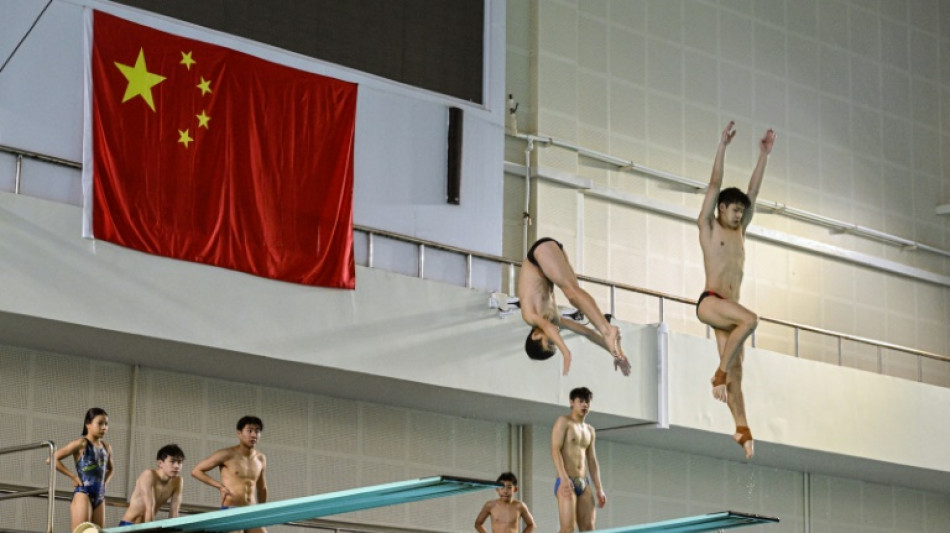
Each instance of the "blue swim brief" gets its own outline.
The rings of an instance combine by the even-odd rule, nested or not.
[[[574,491],[577,496],[581,496],[585,491],[589,482],[584,478],[580,477],[576,477],[571,479],[574,486]],[[555,482],[554,487],[554,493],[556,497],[561,483],[561,479],[562,478],[558,477]]]
[[[120,520],[118,526],[119,527],[127,526],[130,525],[134,525],[134,522],[127,521],[123,520]]]

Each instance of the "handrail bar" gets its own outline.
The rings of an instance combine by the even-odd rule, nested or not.
[[[463,255],[475,257],[505,264],[511,264],[518,267],[522,266],[520,261],[513,260],[502,256],[469,250],[459,247],[393,232],[361,225],[354,225],[354,231],[360,231],[366,233],[402,241],[427,247],[457,253]]]
[[[950,357],[918,349],[856,335],[838,332],[814,326],[786,320],[759,316],[759,320],[795,329],[797,340],[799,330],[902,352],[913,355],[950,363]],[[491,254],[471,251],[458,247],[435,242],[389,231],[360,225],[355,225],[353,230],[397,240],[493,261],[520,268],[523,262]],[[668,300],[688,305],[696,305],[697,300],[689,298],[586,275],[577,274],[578,280],[612,288],[617,288],[657,298],[661,303]],[[615,308],[615,294],[611,291],[611,309]]]
[[[514,292],[514,267],[521,267],[521,262],[497,255],[467,250],[459,247],[366,226],[354,225],[354,231],[362,231],[369,235],[370,266],[372,266],[372,236],[376,235],[417,245],[460,254],[466,256],[466,287],[471,285],[471,261],[473,257],[507,265],[509,277],[509,292]],[[945,356],[926,351],[855,335],[838,332],[785,320],[759,316],[761,321],[792,328],[794,333],[795,356],[799,356],[800,332],[804,331],[837,338],[839,346],[839,359],[841,355],[841,339],[877,347],[879,352],[883,348],[944,362],[950,362],[950,356]],[[611,288],[610,297],[610,309],[615,310],[615,287],[658,298],[660,310],[660,322],[664,319],[664,301],[669,300],[689,305],[695,305],[696,301],[691,299],[584,275],[578,275],[578,279]],[[81,163],[12,147],[0,144],[0,150],[11,153],[73,168],[82,169]],[[536,136],[530,136],[539,141],[557,144],[556,139]],[[419,274],[423,274],[424,251],[420,251]],[[661,177],[667,179],[680,178],[677,176],[655,171]],[[922,370],[918,359],[918,379],[920,381]],[[588,155],[589,150],[584,150],[578,153]],[[638,171],[646,168],[636,164]],[[683,179],[685,184],[689,184],[689,180]]]
[[[843,333],[818,327],[786,320],[759,316],[759,320],[800,330],[874,346],[908,353],[919,356],[946,362],[950,362],[950,357],[922,350],[851,334]],[[697,304],[696,300],[626,284],[614,282],[600,278],[577,274],[578,280],[585,281],[609,287],[614,287],[655,297],[664,300],[669,300],[693,306]]]
[[[53,528],[54,505],[56,497],[55,483],[56,483],[55,470],[56,460],[55,456],[56,446],[52,440],[38,443],[0,448],[0,455],[32,450],[42,448],[49,448],[48,457],[49,471],[48,485],[46,489],[40,489],[29,491],[24,491],[14,494],[3,495],[0,499],[9,499],[28,496],[38,495],[46,493],[48,502],[47,521],[47,528],[46,533],[52,533]]]
[[[71,168],[80,169],[82,168],[82,163],[63,158],[52,156],[18,148],[0,144],[0,152],[4,152],[41,161],[55,164]]]

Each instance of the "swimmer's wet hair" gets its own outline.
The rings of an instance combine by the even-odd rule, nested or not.
[[[525,350],[529,358],[536,360],[546,360],[552,357],[556,353],[556,349],[553,347],[548,350],[544,349],[541,339],[532,339],[532,334],[534,330],[532,329],[528,334],[525,345]]]
[[[253,416],[243,416],[237,423],[237,430],[240,431],[246,426],[252,424],[257,425],[262,432],[264,428],[263,423],[259,417]]]
[[[501,483],[510,482],[514,486],[518,486],[518,482],[517,478],[514,473],[510,472],[504,472],[497,478],[496,482]]]
[[[745,192],[735,187],[730,187],[720,191],[718,198],[717,204],[724,204],[727,206],[734,204],[740,204],[746,209],[750,208],[751,203],[750,199]]]
[[[155,458],[159,461],[163,461],[167,458],[171,458],[173,460],[184,461],[185,455],[182,449],[176,444],[168,444],[159,449]]]
[[[87,435],[88,431],[86,426],[92,423],[97,416],[102,415],[108,417],[107,413],[104,409],[97,407],[92,408],[88,409],[85,415],[83,424],[82,435],[85,436]]]
[[[571,390],[569,397],[571,401],[579,398],[588,402],[592,400],[593,396],[592,391],[585,387],[579,387]]]

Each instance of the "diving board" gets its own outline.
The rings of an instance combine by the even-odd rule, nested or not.
[[[435,476],[420,479],[384,484],[317,495],[265,503],[251,506],[234,508],[120,527],[105,528],[102,533],[189,532],[227,532],[273,525],[366,509],[455,495],[502,486],[495,482],[447,476]]]
[[[740,527],[759,524],[778,523],[779,518],[729,511],[723,511],[714,513],[647,524],[635,525],[594,531],[593,533],[652,533],[657,532],[680,533],[701,532]]]

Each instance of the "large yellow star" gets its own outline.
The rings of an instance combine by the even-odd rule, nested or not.
[[[189,143],[194,141],[189,134],[189,130],[187,129],[185,130],[178,130],[180,136],[178,142],[184,144],[187,149]]]
[[[196,115],[199,123],[197,127],[204,127],[205,129],[209,129],[209,122],[211,117],[207,115],[204,109],[200,114]]]
[[[128,84],[122,101],[123,103],[137,96],[141,96],[152,110],[155,111],[151,88],[167,78],[147,71],[144,54],[144,50],[141,48],[134,66],[131,67],[117,62],[114,63],[128,81]]]
[[[192,51],[187,52],[181,51],[182,59],[179,63],[185,65],[187,70],[190,70],[191,65],[197,63],[192,57]]]
[[[196,87],[200,89],[203,96],[204,95],[212,92],[210,85],[210,80],[205,80],[202,75],[201,81]]]

